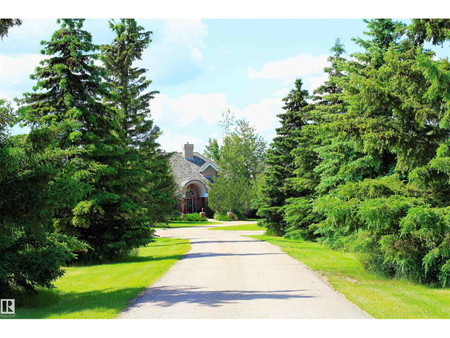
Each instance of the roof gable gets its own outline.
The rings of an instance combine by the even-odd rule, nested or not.
[[[218,168],[211,162],[207,163],[205,163],[200,169],[199,171],[202,173],[204,171],[209,167],[211,167],[217,172],[218,172]]]

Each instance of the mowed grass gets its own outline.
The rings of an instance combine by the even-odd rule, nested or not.
[[[55,282],[55,290],[39,290],[36,295],[19,297],[16,301],[16,318],[77,318],[81,319],[94,318],[113,318],[128,305],[130,300],[134,298],[149,285],[153,283],[166,273],[190,248],[189,240],[162,238],[158,238],[146,247],[140,248],[137,256],[130,256],[117,263],[98,265],[74,267],[67,268],[65,275]]]
[[[247,224],[230,226],[216,227],[208,229],[209,230],[242,230],[266,230],[266,228],[257,226],[256,222],[252,224]]]
[[[305,241],[293,240],[264,235],[251,237],[269,242],[282,248],[284,252],[307,265],[314,270],[319,271],[337,291],[345,295],[348,299],[375,318],[393,319],[422,318],[450,318],[450,289],[437,288],[421,285],[402,279],[388,279],[366,270],[361,262],[355,254],[335,251],[317,243]]]
[[[196,222],[194,221],[171,221],[170,223],[166,224],[160,224],[153,227],[156,228],[182,228],[186,227],[205,226],[217,224],[221,224],[221,222],[201,221]]]

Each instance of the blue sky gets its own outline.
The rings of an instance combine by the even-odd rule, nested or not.
[[[277,114],[282,112],[282,99],[291,88],[296,77],[302,78],[306,89],[311,90],[317,87],[326,79],[322,71],[331,48],[336,38],[341,38],[349,55],[357,49],[351,38],[362,36],[366,25],[359,19],[167,19],[138,19],[138,23],[153,32],[153,40],[139,65],[148,69],[147,77],[153,80],[152,89],[160,92],[152,102],[152,117],[164,133],[159,140],[162,148],[169,151],[181,149],[182,144],[189,142],[195,144],[195,150],[201,152],[210,137],[221,138],[221,131],[218,125],[222,112],[229,109],[239,118],[246,118],[269,143],[278,125]],[[40,41],[50,39],[52,32],[58,27],[55,20],[25,19],[22,26],[11,29],[9,36],[0,41],[0,96],[10,99],[32,90],[34,82],[28,78],[42,57]],[[114,38],[105,19],[86,19],[85,29],[91,32],[96,44],[108,43]],[[448,48],[436,48],[439,57],[448,57]],[[21,132],[20,128],[15,128],[14,133]]]

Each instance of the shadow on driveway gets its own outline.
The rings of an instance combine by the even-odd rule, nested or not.
[[[250,291],[238,290],[208,291],[203,291],[199,288],[180,285],[181,286],[163,287],[155,287],[150,289],[146,293],[139,297],[135,301],[129,309],[144,303],[152,303],[156,306],[165,307],[169,307],[178,303],[194,303],[212,307],[219,307],[219,306],[240,301],[259,299],[266,299],[281,300],[299,298],[313,298],[313,296],[305,295],[300,295],[297,293],[309,290],[290,290],[268,291]]]

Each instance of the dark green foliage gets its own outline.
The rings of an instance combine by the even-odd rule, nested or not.
[[[353,54],[349,61],[342,58],[343,49],[338,41],[333,48],[333,54],[329,59],[331,66],[325,69],[329,76],[329,80],[314,93],[312,103],[301,110],[307,125],[302,126],[294,137],[298,147],[292,147],[290,153],[295,156],[295,176],[287,179],[293,188],[293,195],[281,202],[283,215],[281,226],[286,226],[286,236],[293,238],[315,238],[333,247],[364,252],[369,267],[390,276],[403,276],[424,283],[438,283],[445,286],[449,284],[450,260],[449,242],[450,232],[449,214],[450,196],[450,65],[447,58],[436,59],[433,53],[423,47],[425,40],[439,45],[448,40],[448,19],[414,20],[411,26],[388,19],[367,20],[367,39],[354,39],[363,51]],[[274,173],[281,176],[284,171],[277,168]]]
[[[227,213],[223,213],[217,212],[214,214],[214,219],[220,221],[232,221],[233,219],[229,217]]]
[[[408,35],[418,44],[422,44],[426,41],[431,41],[434,45],[440,44],[443,46],[445,41],[450,39],[450,20],[446,19],[412,19],[412,25],[408,27]]]
[[[204,210],[203,210],[205,213],[207,218],[213,218],[214,214],[214,212],[209,205],[208,201],[207,200],[204,206]]]
[[[37,80],[34,93],[25,95],[24,104],[20,109],[22,120],[35,132],[58,125],[62,126],[63,131],[52,146],[60,150],[77,149],[79,152],[65,159],[65,166],[59,175],[67,175],[66,169],[73,169],[72,176],[82,189],[82,193],[76,203],[60,209],[55,220],[55,225],[57,232],[75,236],[91,245],[87,257],[98,259],[113,257],[127,252],[132,249],[146,244],[151,240],[152,232],[148,223],[134,217],[143,213],[142,207],[135,203],[127,193],[130,174],[126,166],[127,156],[127,144],[119,112],[103,102],[112,96],[104,82],[102,72],[94,63],[97,47],[92,42],[91,34],[82,29],[83,19],[60,19],[61,28],[54,33],[50,41],[44,42],[43,54],[48,55],[49,59],[43,60],[32,77]]]
[[[291,197],[286,199],[287,205],[282,209],[286,226],[286,236],[295,238],[301,237],[310,239],[314,238],[315,224],[321,221],[323,216],[313,211],[313,201],[315,197],[321,195],[337,186],[340,181],[359,174],[352,162],[355,157],[352,143],[345,136],[336,139],[332,124],[346,111],[346,104],[342,97],[342,88],[338,83],[343,76],[344,48],[338,39],[331,50],[332,54],[328,59],[331,65],[324,70],[329,76],[328,80],[321,86],[315,90],[312,97],[313,102],[307,106],[303,107],[298,114],[302,114],[306,122],[294,135],[298,146],[291,150],[296,168],[293,177],[287,179],[293,188]],[[342,149],[351,149],[350,153]],[[350,163],[347,168],[346,163]]]
[[[134,203],[142,208],[140,213],[134,214],[134,218],[143,224],[165,223],[170,216],[176,203],[175,195],[176,185],[172,176],[169,161],[170,154],[164,154],[159,147],[157,139],[161,133],[150,117],[150,101],[158,91],[147,91],[152,81],[145,78],[146,69],[133,66],[136,61],[141,59],[144,51],[151,42],[151,32],[147,32],[132,19],[122,19],[118,22],[110,21],[110,27],[116,35],[112,44],[102,46],[102,58],[107,74],[107,85],[110,90],[109,104],[118,112],[123,132],[123,142],[127,145],[125,157],[127,161],[126,169],[121,177],[127,176],[126,187],[126,194]]]
[[[65,150],[55,149],[47,146],[61,133],[59,127],[48,128],[37,132],[32,131],[29,135],[9,137],[6,131],[7,125],[13,123],[14,114],[9,104],[0,99],[0,258],[0,293],[5,296],[11,288],[20,287],[32,290],[35,286],[51,287],[53,281],[65,272],[60,268],[76,257],[75,251],[86,250],[86,245],[69,236],[53,233],[52,218],[60,207],[70,205],[75,202],[82,192],[80,187],[72,177],[73,172],[68,169],[66,175],[60,175],[63,165],[63,159],[76,153],[73,149]]]
[[[19,26],[22,24],[22,20],[18,19],[0,19],[0,39],[3,39],[3,37],[7,36],[9,29],[14,26]]]
[[[199,213],[193,213],[189,214],[181,215],[177,216],[176,220],[181,221],[190,221],[194,222],[203,221],[207,222],[207,218],[206,217],[202,217]]]
[[[343,68],[347,74],[337,83],[343,88],[342,99],[347,103],[346,112],[325,126],[334,133],[333,140],[317,150],[324,161],[318,166],[322,177],[318,190],[321,196],[314,203],[314,211],[324,216],[325,220],[315,226],[322,240],[335,247],[343,247],[368,252],[370,266],[389,275],[404,276],[422,282],[448,284],[447,239],[449,231],[448,219],[445,211],[449,204],[448,154],[446,150],[449,138],[448,111],[450,95],[449,63],[447,59],[434,60],[432,52],[425,50],[417,40],[401,37],[405,29],[404,25],[384,19],[368,21],[370,40],[355,40],[366,51],[353,55],[353,61],[345,63]],[[341,164],[333,179],[329,170],[325,170],[326,160],[333,159]],[[342,140],[346,140],[348,146],[342,147]]]
[[[293,177],[298,164],[294,160],[294,155],[290,152],[297,147],[306,157],[308,150],[303,148],[304,144],[310,142],[306,138],[296,137],[300,134],[300,130],[307,124],[303,111],[307,104],[308,92],[302,89],[302,82],[299,78],[295,83],[295,88],[282,100],[286,103],[283,108],[285,112],[279,115],[281,122],[281,127],[276,129],[277,135],[273,140],[267,152],[267,167],[264,176],[260,199],[258,201],[258,211],[257,215],[265,218],[264,226],[275,231],[277,234],[284,234],[286,225],[283,215],[283,208],[289,198],[297,196],[295,189],[299,187],[293,187],[289,179]]]

